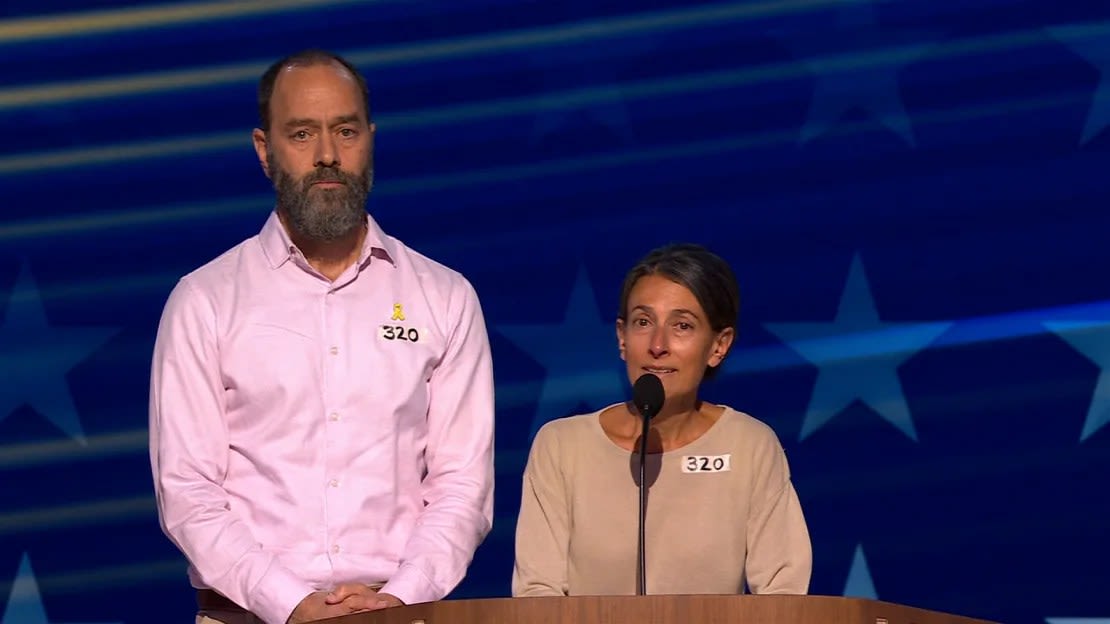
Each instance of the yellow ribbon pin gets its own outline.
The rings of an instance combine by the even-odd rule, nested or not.
[[[399,321],[404,321],[405,319],[404,312],[403,314],[402,304],[396,302],[393,306],[393,312],[390,320]]]

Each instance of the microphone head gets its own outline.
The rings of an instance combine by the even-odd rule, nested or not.
[[[633,385],[633,402],[645,420],[649,420],[660,412],[665,400],[665,392],[661,381],[655,374],[647,373],[640,376]]]

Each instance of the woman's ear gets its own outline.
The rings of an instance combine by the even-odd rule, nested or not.
[[[615,324],[619,353],[622,360],[626,360],[626,349],[624,335],[624,323],[623,319],[617,319]]]
[[[707,365],[711,367],[719,366],[731,348],[735,337],[735,330],[731,326],[720,331],[714,338],[711,352]]]

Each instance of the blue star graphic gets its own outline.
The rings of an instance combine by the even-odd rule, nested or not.
[[[1084,145],[1110,125],[1110,40],[1106,35],[1110,22],[1104,22],[1058,27],[1048,29],[1053,36],[1067,45],[1099,71],[1100,77],[1088,114],[1080,140],[1080,145]]]
[[[87,444],[65,375],[73,367],[106,342],[118,329],[94,328],[52,327],[48,323],[39,293],[28,267],[24,263],[9,298],[6,313],[0,328],[0,366],[6,373],[5,383],[0,386],[0,421],[8,417],[13,411],[26,404],[82,444]]]
[[[878,597],[861,544],[859,544],[855,551],[843,594],[846,597],[852,597],[870,599],[878,599]]]
[[[627,381],[622,374],[616,338],[615,321],[603,320],[586,271],[581,267],[570,295],[563,321],[559,324],[522,325],[498,327],[498,331],[537,360],[547,371],[530,434],[534,435],[542,425],[552,419],[567,416],[584,405],[589,409],[597,409],[622,399],[626,395]]]
[[[0,618],[0,624],[50,624],[45,611],[38,585],[30,564],[29,557],[24,553],[3,614]]]
[[[533,70],[555,93],[543,100],[531,131],[531,141],[535,145],[574,121],[575,112],[580,112],[584,118],[611,133],[616,138],[630,145],[635,139],[630,123],[624,94],[620,85],[618,72],[626,63],[634,63],[645,56],[658,45],[656,41],[642,36],[623,39],[603,45],[574,42],[530,48],[528,58]],[[591,22],[581,20],[595,11],[593,3],[577,1],[560,4],[569,24],[578,19],[584,28]],[[573,80],[573,86],[567,91],[566,76]]]
[[[1101,369],[1080,437],[1082,442],[1110,422],[1110,321],[1059,321],[1045,323],[1046,326]]]
[[[544,103],[532,127],[530,139],[533,144],[537,144],[560,129],[563,125],[571,123],[573,111],[585,104],[583,111],[585,118],[608,130],[628,144],[634,140],[623,95],[610,70],[606,70],[608,64],[580,60],[576,64],[581,74],[581,80],[586,86],[572,94],[551,98]]]
[[[905,42],[880,32],[871,0],[842,0],[838,5],[837,14],[831,32],[815,36],[812,31],[794,33],[780,32],[779,36],[808,66],[816,78],[815,90],[804,125],[800,132],[799,141],[805,143],[827,132],[849,112],[858,109],[870,114],[881,124],[898,135],[911,147],[916,146],[916,139],[901,97],[898,82],[898,74],[903,67],[919,58],[930,44]],[[854,51],[829,51],[826,41],[853,41]],[[875,54],[874,49],[882,50],[882,54]]]
[[[800,433],[800,440],[804,440],[856,400],[863,402],[915,442],[917,436],[896,368],[934,340],[952,325],[948,322],[918,323],[892,323],[880,321],[858,253],[853,260],[835,320],[830,323],[773,323],[764,326],[798,354],[820,368],[817,380]]]

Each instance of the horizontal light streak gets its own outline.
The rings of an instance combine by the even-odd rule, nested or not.
[[[384,0],[239,0],[231,1],[218,1],[179,3],[132,8],[112,9],[0,20],[0,45],[52,38],[64,38],[188,24],[254,16],[304,9],[372,2],[380,2]]]
[[[387,47],[345,51],[343,55],[358,67],[370,67],[461,58],[470,55],[514,52],[521,49],[560,44],[581,44],[596,40],[647,33],[671,31],[731,21],[739,21],[836,4],[837,0],[782,0],[758,3],[733,3],[580,22],[555,26]],[[8,109],[187,89],[256,80],[273,59],[177,70],[0,89],[0,112]]]
[[[373,191],[378,195],[405,195],[477,185],[553,176],[607,168],[643,164],[659,161],[715,155],[720,153],[797,143],[799,134],[796,130],[777,130],[756,134],[627,151],[605,153],[592,156],[490,168],[430,176],[416,176],[392,181],[382,180]],[[260,215],[273,200],[271,196],[259,195],[172,206],[152,207],[106,214],[36,220],[0,225],[0,241],[130,226],[159,224],[174,221],[186,222],[226,214],[259,210]],[[914,121],[915,126],[952,123],[981,118],[1047,109],[1076,103],[1084,97],[1076,95],[1059,95],[999,102],[986,106],[919,114]],[[866,120],[840,123],[828,132],[832,135],[843,135],[876,130],[873,122]],[[0,159],[0,170],[7,164]]]
[[[628,151],[605,153],[593,156],[491,168],[487,169],[434,176],[414,177],[382,184],[382,190],[392,193],[414,193],[442,190],[467,186],[545,177],[660,161],[713,155],[728,152],[795,143],[799,142],[799,130],[771,131],[721,139],[716,139]],[[913,119],[914,126],[950,123],[1050,108],[1085,100],[1086,96],[1061,95],[1001,102],[987,106],[918,114]],[[878,131],[876,122],[865,120],[854,122],[843,122],[828,131],[828,135],[848,136],[853,134]]]
[[[75,503],[59,506],[7,512],[0,514],[0,535],[33,531],[36,532],[78,525],[86,525],[125,520],[146,516],[153,516],[156,512],[154,495],[152,494],[127,498]]]
[[[44,464],[74,461],[87,461],[100,459],[104,457],[148,452],[150,442],[146,428],[91,436],[86,436],[86,445],[80,445],[69,439],[60,439],[47,441],[0,445],[0,469],[15,467],[25,467]]]
[[[164,559],[138,562],[124,565],[106,566],[58,574],[41,574],[42,567],[37,565],[34,550],[28,551],[40,593],[49,596],[56,594],[86,594],[107,588],[120,588],[121,592],[131,591],[132,587],[175,578],[180,579],[183,589],[188,589],[188,581],[186,577],[187,564],[184,558]],[[0,595],[7,596],[11,593],[13,582],[0,583]],[[125,558],[131,558],[135,553],[126,553]]]
[[[13,155],[0,158],[0,175],[5,175],[54,169],[105,164],[158,157],[181,156],[197,153],[207,153],[241,146],[245,150],[250,149],[250,132],[245,130],[243,132],[210,134],[202,137],[168,139],[128,143],[120,143],[101,146]]]
[[[0,157],[0,176],[36,172],[51,169],[110,164],[138,159],[173,157],[231,149],[250,150],[249,133],[245,130],[241,132],[221,132],[198,137],[176,138],[77,149],[50,151]],[[613,87],[599,87],[573,90],[552,94],[441,108],[396,115],[381,115],[377,121],[381,129],[389,131],[440,124],[498,118],[508,115],[548,110],[583,108],[613,98]],[[624,101],[740,86],[767,79],[785,79],[807,71],[805,63],[791,63],[784,66],[720,72],[626,84],[619,87]],[[980,116],[983,107],[925,114],[924,123],[930,123],[929,118],[945,113],[955,119]],[[989,113],[1011,112],[1010,102],[989,106]],[[1057,96],[1050,98],[1040,98],[1034,101],[1061,102],[1073,100],[1074,96]],[[791,130],[789,142],[795,140],[798,134]],[[912,118],[916,126],[922,118],[921,114]]]
[[[568,90],[531,96],[495,100],[379,116],[378,125],[386,131],[474,121],[556,110],[576,110],[611,100],[617,92],[623,102],[706,91],[801,78],[810,74],[813,66],[820,65],[823,71],[846,71],[906,62],[917,57],[916,46],[909,45],[747,68],[708,72]],[[249,132],[221,132],[205,135],[84,148],[49,151],[0,157],[0,176],[46,169],[85,166],[154,157],[166,157],[218,151],[249,144]],[[1041,30],[935,44],[927,56],[931,59],[1002,50],[1028,45],[1044,36]],[[1110,36],[1110,28],[1099,27],[1104,35]],[[0,89],[0,110],[3,110],[3,91]]]
[[[261,220],[275,203],[273,195],[258,194],[250,196],[218,199],[103,213],[97,213],[13,222],[0,223],[0,241],[17,241],[32,237],[42,237],[75,234],[84,236],[99,231],[184,222],[200,221],[235,214],[257,213]]]

